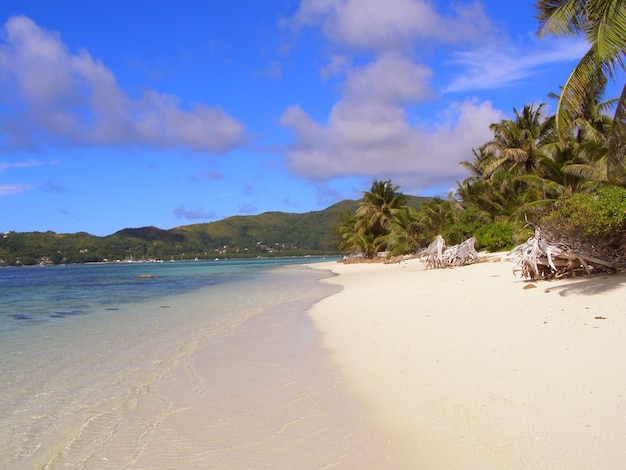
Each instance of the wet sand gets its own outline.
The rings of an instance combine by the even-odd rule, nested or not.
[[[112,436],[85,463],[86,468],[176,469],[181,468],[251,469],[398,468],[407,468],[402,451],[406,445],[367,419],[369,412],[363,401],[344,384],[340,369],[332,361],[315,325],[307,312],[320,297],[318,291],[301,293],[300,298],[268,308],[228,330],[213,336],[200,347],[181,352],[175,366],[139,394]],[[330,286],[322,286],[327,295],[340,289]]]
[[[514,262],[505,260],[445,270],[426,270],[418,260],[386,265],[329,263],[311,267],[331,270],[339,275],[322,281],[342,286],[343,290],[317,303],[310,313],[348,386],[361,397],[369,411],[363,420],[375,424],[407,446],[399,450],[404,460],[419,469],[622,469],[626,460],[626,274],[529,283],[513,275]]]

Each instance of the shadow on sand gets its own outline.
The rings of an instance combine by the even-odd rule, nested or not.
[[[559,295],[563,297],[576,294],[587,295],[595,295],[609,292],[623,288],[626,284],[626,272],[620,272],[613,275],[602,275],[573,278],[569,280],[565,280],[565,284],[549,288],[549,291],[558,292]]]

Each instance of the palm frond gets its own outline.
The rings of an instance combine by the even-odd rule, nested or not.
[[[570,174],[574,176],[582,178],[588,181],[592,181],[599,182],[606,181],[606,165],[582,164],[571,164],[569,165],[565,165],[562,169],[563,172]]]
[[[565,139],[569,126],[573,119],[577,110],[586,97],[589,89],[594,84],[594,77],[597,77],[598,71],[598,65],[594,48],[592,46],[571,73],[562,89],[557,106],[555,121],[556,130],[561,139]]]
[[[595,46],[598,60],[602,63],[603,69],[607,75],[612,77],[615,67],[619,65],[624,68],[623,56],[626,49],[626,6],[623,0],[606,0],[602,1],[587,1],[587,14],[590,26],[587,32],[587,40]]]
[[[558,36],[572,36],[579,33],[585,23],[585,17],[583,16],[585,0],[540,0],[535,3],[535,7],[538,12],[537,18],[540,23],[540,28],[539,33],[541,37],[550,34]]]
[[[617,107],[610,133],[608,139],[607,172],[608,180],[616,184],[626,185],[626,84],[622,91]]]

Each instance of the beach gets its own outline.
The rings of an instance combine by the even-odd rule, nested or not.
[[[304,259],[145,264],[85,265],[30,268],[2,268],[0,276],[0,469],[49,469],[177,469],[181,468],[254,469],[388,468],[391,457],[396,468],[405,468],[396,441],[381,438],[386,434],[366,413],[367,408],[357,394],[347,390],[308,312],[315,303],[341,289],[319,281],[331,273],[303,267]]]
[[[311,267],[330,270],[337,275],[320,281],[341,286],[342,290],[318,303],[309,311],[345,387],[362,398],[368,413],[363,419],[379,427],[390,442],[389,468],[450,469],[622,469],[626,460],[626,277],[623,273],[547,281],[527,281],[513,274],[514,261],[501,254],[478,264],[450,269],[427,270],[418,259],[389,264],[357,264],[323,263]],[[404,467],[394,466],[394,462],[403,462]]]
[[[0,335],[0,468],[104,468],[345,469],[619,469],[626,460],[625,365],[626,310],[623,305],[626,275],[530,282],[512,275],[513,262],[499,257],[500,261],[442,270],[428,270],[416,259],[393,264],[346,264],[326,262],[289,266],[266,261],[116,266],[74,266],[3,270],[4,315]],[[74,299],[54,301],[57,292],[83,282]],[[134,292],[133,301],[122,300]]]

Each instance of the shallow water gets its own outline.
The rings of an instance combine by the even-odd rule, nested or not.
[[[316,301],[334,292],[337,288],[317,281],[326,274],[306,268],[292,260],[277,265],[275,261],[256,261],[74,266],[0,269],[0,468],[199,468],[320,468],[336,465],[357,468],[375,431],[361,421],[361,405],[338,385],[339,379],[305,311]]]

